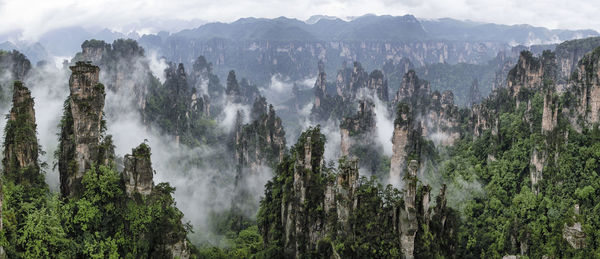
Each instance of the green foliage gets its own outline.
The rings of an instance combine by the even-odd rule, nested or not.
[[[182,63],[177,67],[172,65],[164,71],[167,77],[166,81],[162,85],[155,76],[151,76],[148,89],[149,92],[146,98],[146,105],[143,111],[145,117],[151,123],[155,125],[166,134],[174,135],[180,137],[180,142],[192,146],[199,146],[205,144],[213,144],[223,140],[224,136],[218,129],[217,124],[210,116],[210,114],[202,114],[202,110],[203,102],[209,100],[203,100],[200,95],[197,101],[196,110],[190,109],[192,106],[192,100],[190,97],[195,89],[191,89],[188,82]],[[222,88],[219,83],[210,78],[209,87],[209,91],[215,92]]]
[[[255,225],[249,227],[230,237],[229,237],[224,241],[228,243],[225,248],[214,247],[212,246],[205,247],[200,249],[198,254],[200,258],[272,258],[267,256],[256,255],[263,247],[263,242],[262,237],[259,232],[258,227]]]

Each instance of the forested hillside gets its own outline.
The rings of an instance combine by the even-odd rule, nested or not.
[[[594,258],[600,256],[599,178],[600,138],[600,40],[589,38],[548,46],[517,47],[497,52],[488,63],[441,63],[416,65],[408,58],[388,59],[366,66],[359,56],[347,57],[333,70],[320,60],[304,68],[317,76],[313,79],[266,85],[233,70],[220,77],[215,69],[217,60],[198,55],[191,64],[166,57],[157,60],[134,40],[85,40],[80,51],[58,68],[44,62],[34,65],[19,51],[0,52],[0,111],[5,112],[0,205],[0,258],[505,258]],[[195,33],[228,33],[215,24]],[[256,20],[243,25],[252,27]]]

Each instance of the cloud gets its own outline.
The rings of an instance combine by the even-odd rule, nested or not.
[[[52,168],[56,162],[54,154],[58,147],[58,135],[60,131],[59,125],[63,112],[63,104],[69,94],[68,81],[68,73],[61,68],[50,66],[38,67],[32,70],[28,78],[26,79],[25,84],[31,91],[34,103],[39,144],[45,152],[39,159],[48,164],[48,168],[45,169],[46,173],[46,181],[51,189],[58,192],[59,186],[59,178],[58,167]]]
[[[165,75],[164,71],[168,66],[165,59],[163,58],[158,58],[157,55],[156,51],[150,51],[148,59],[149,59],[149,67],[153,75],[154,75],[158,78],[161,83],[164,83],[165,79]]]
[[[532,0],[528,1],[508,0],[434,0],[425,1],[405,0],[396,1],[386,0],[329,0],[325,1],[303,0],[278,1],[274,0],[251,0],[247,1],[227,0],[219,1],[197,0],[181,0],[176,2],[160,0],[132,0],[128,1],[112,0],[93,1],[65,0],[46,1],[40,0],[5,0],[0,6],[0,35],[20,31],[20,39],[34,40],[47,31],[68,26],[75,26],[107,28],[123,32],[134,30],[145,32],[152,32],[169,27],[177,31],[187,26],[195,27],[206,21],[231,22],[244,17],[259,17],[272,18],[283,16],[304,20],[313,15],[320,14],[342,17],[360,16],[366,13],[398,15],[410,14],[424,18],[441,18],[445,17],[506,24],[529,24],[551,28],[574,29],[600,29],[600,20],[596,18],[600,8],[595,0],[575,0],[571,1],[551,0]]]

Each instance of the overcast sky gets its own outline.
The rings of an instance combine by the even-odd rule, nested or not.
[[[137,24],[134,28],[152,33],[154,25],[144,28],[148,21],[158,22],[173,20],[195,20],[194,25],[202,21],[214,21],[231,22],[243,17],[262,17],[271,18],[283,16],[304,20],[315,14],[322,14],[342,17],[362,15],[368,13],[397,15],[412,14],[420,18],[440,18],[444,17],[505,24],[528,24],[550,28],[573,29],[592,29],[600,31],[600,5],[597,0],[418,0],[244,0],[121,0],[0,0],[0,34],[19,32],[21,41],[35,39],[45,32],[54,29],[67,26],[104,27],[123,32],[132,28],[131,24]]]

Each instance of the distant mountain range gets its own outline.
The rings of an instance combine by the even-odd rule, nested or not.
[[[598,36],[598,32],[591,30],[551,30],[546,28],[527,25],[505,25],[467,21],[446,18],[433,20],[429,19],[418,19],[412,15],[396,16],[388,16],[365,15],[348,21],[329,16],[314,16],[305,21],[281,17],[273,19],[255,18],[244,18],[231,23],[209,23],[194,29],[188,29],[174,34],[172,36],[206,40],[216,38],[234,40],[313,40],[330,41],[334,40],[345,41],[384,40],[394,41],[399,40],[405,41],[416,40],[451,40],[480,42],[484,41],[508,43],[514,45],[522,44],[526,45],[556,43],[571,39]]]
[[[511,45],[524,45],[558,43],[566,40],[596,36],[600,34],[593,30],[555,30],[527,25],[506,25],[457,20],[448,18],[436,19],[419,19],[412,15],[396,16],[385,15],[379,16],[369,14],[344,20],[333,16],[317,15],[304,21],[282,17],[272,19],[260,18],[243,18],[231,23],[209,23],[190,29],[186,29],[173,33],[164,31],[156,34],[154,36],[203,40],[220,39],[238,41],[255,41],[259,40],[280,41],[419,41],[437,40],[505,43]],[[25,53],[33,62],[55,56],[72,56],[79,49],[82,41],[93,38],[110,42],[119,38],[139,39],[144,30],[142,24],[134,24],[126,28],[141,31],[128,33],[115,32],[108,29],[86,29],[78,26],[66,27],[50,31],[41,36],[37,43],[14,42],[4,42],[8,38],[0,36],[0,49],[10,50],[15,49]],[[171,28],[172,32],[183,28],[186,23],[170,21],[163,23],[154,22],[149,24],[159,29]],[[198,19],[186,24],[191,26],[204,23]]]

